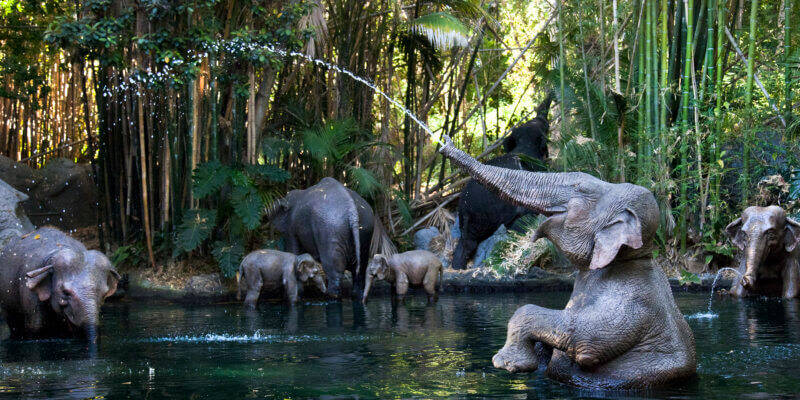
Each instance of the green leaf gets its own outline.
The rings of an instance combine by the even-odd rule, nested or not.
[[[195,209],[190,209],[185,212],[182,222],[179,228],[177,239],[177,246],[188,252],[192,251],[198,247],[209,238],[216,224],[217,210]]]
[[[246,168],[249,175],[253,176],[276,183],[282,183],[288,181],[291,177],[290,173],[276,166],[268,165],[248,165]]]
[[[358,167],[350,167],[348,173],[348,180],[350,184],[358,194],[364,197],[371,198],[379,192],[382,188],[381,184],[372,172],[364,168]]]
[[[192,191],[195,198],[200,199],[204,198],[220,190],[225,184],[231,176],[231,169],[226,166],[222,166],[219,161],[212,161],[198,165],[193,174],[193,184]]]
[[[238,243],[232,244],[220,241],[216,241],[212,247],[212,253],[215,259],[218,263],[223,276],[230,278],[235,276],[244,254],[244,249],[242,245]]]
[[[465,47],[469,44],[470,29],[450,13],[442,12],[435,12],[418,18],[412,22],[410,28],[411,32],[426,38],[437,48],[443,50],[448,50],[454,47]]]
[[[695,284],[701,284],[701,279],[697,275],[692,273],[685,270],[681,270],[679,279],[679,283],[682,285]]]
[[[264,203],[257,189],[251,184],[244,186],[235,186],[231,195],[231,202],[233,205],[234,211],[248,229],[253,230],[259,226],[264,208]]]

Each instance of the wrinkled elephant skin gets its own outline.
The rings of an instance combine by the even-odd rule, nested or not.
[[[480,243],[488,238],[502,225],[511,228],[515,220],[531,211],[502,200],[476,180],[469,180],[459,196],[458,211],[458,222],[462,235],[453,254],[452,264],[454,269],[464,269],[473,257]],[[549,95],[538,107],[536,118],[514,129],[509,137],[504,140],[503,147],[507,154],[489,160],[486,164],[509,169],[543,171],[544,161],[548,158],[547,137],[549,126],[547,118],[553,95]],[[521,155],[537,161],[533,166],[522,160]]]
[[[726,232],[734,244],[740,249],[738,275],[729,292],[736,297],[744,297],[752,295],[781,296],[785,298],[797,298],[800,291],[800,264],[798,260],[800,256],[800,223],[786,216],[785,211],[776,205],[767,207],[747,207],[739,218],[727,226]]]
[[[377,280],[385,280],[391,284],[393,298],[402,302],[410,286],[422,286],[427,294],[429,304],[437,301],[441,283],[442,271],[442,264],[440,259],[432,252],[425,250],[414,250],[389,256],[381,254],[374,255],[367,268],[366,275],[366,285],[361,302],[366,303],[373,283]]]
[[[311,280],[322,293],[326,293],[326,286],[322,266],[308,254],[297,255],[275,250],[257,250],[247,255],[240,264],[238,279],[239,283],[238,297],[245,295],[244,305],[248,308],[255,308],[262,290],[267,290],[283,288],[287,299],[291,304],[295,304],[298,300],[304,284]]]
[[[360,299],[364,285],[364,271],[369,258],[371,248],[380,248],[382,243],[388,240],[378,218],[375,218],[369,204],[360,196],[333,178],[323,178],[319,183],[304,190],[292,190],[283,198],[277,201],[267,214],[273,227],[283,234],[286,251],[293,254],[308,253],[322,264],[327,280],[327,292],[330,297],[340,298],[343,274],[347,269],[351,272],[353,279],[353,296]]]
[[[534,238],[546,237],[557,246],[578,270],[572,295],[564,310],[553,310],[533,305],[522,306],[509,321],[506,344],[493,358],[494,366],[514,372],[533,371],[542,362],[547,362],[547,375],[553,379],[579,386],[595,388],[646,388],[666,385],[696,374],[696,354],[693,334],[675,302],[666,276],[661,268],[652,264],[652,245],[659,223],[659,208],[653,195],[646,188],[630,184],[612,184],[583,173],[543,173],[506,169],[483,165],[456,148],[446,137],[442,153],[488,188],[507,201],[548,217],[537,229]],[[539,360],[539,354],[546,354],[552,349],[550,360]],[[535,351],[541,347],[546,351]]]
[[[82,336],[91,343],[96,343],[100,318],[100,308],[106,298],[115,292],[120,278],[107,257],[98,251],[88,250],[82,244],[55,228],[44,227],[12,240],[0,253],[0,303],[13,337],[21,338]]]

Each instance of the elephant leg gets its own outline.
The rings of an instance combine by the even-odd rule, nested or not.
[[[321,262],[327,277],[327,288],[329,296],[337,299],[341,298],[342,280],[346,265],[344,258],[335,252],[331,252],[324,256],[321,255]],[[353,280],[355,281],[357,277],[353,276]]]
[[[457,246],[454,252],[452,264],[452,268],[458,270],[466,269],[469,260],[476,252],[479,243],[475,240],[467,236],[464,232],[461,238],[458,242]]]
[[[263,284],[263,280],[260,273],[256,273],[254,277],[250,277],[250,279],[247,283],[247,287],[246,296],[244,302],[244,306],[249,309],[255,309],[260,295]]]
[[[625,308],[625,313],[614,313],[608,310],[588,308],[573,316],[569,316],[563,311],[552,310],[533,305],[527,305],[518,309],[509,322],[506,345],[493,357],[493,362],[496,367],[506,369],[512,372],[531,371],[538,367],[539,361],[536,355],[535,343],[540,342],[545,345],[563,351],[582,368],[591,368],[609,361],[633,347],[640,339],[647,324],[642,323],[641,318],[647,312],[634,305]],[[614,332],[613,336],[607,333]]]
[[[297,303],[299,295],[298,292],[298,287],[299,285],[297,281],[293,279],[287,279],[284,283],[285,292],[286,292],[287,299],[290,305],[293,305]]]
[[[284,242],[285,251],[293,254],[297,255],[301,254],[300,244],[296,237],[290,234],[284,237],[285,243]]]
[[[24,337],[25,331],[25,327],[24,316],[14,313],[7,313],[4,317],[9,328],[10,332],[10,339],[20,339]]]
[[[783,297],[789,299],[798,297],[798,293],[800,293],[800,264],[796,258],[791,258],[786,261],[786,265],[783,272]]]
[[[405,297],[408,291],[409,286],[409,282],[407,277],[403,272],[398,272],[396,276],[396,291],[397,299],[400,303],[405,304]]]
[[[434,302],[438,300],[438,290],[437,292],[438,284],[437,284],[439,273],[440,267],[436,268],[429,268],[425,275],[423,279],[423,286],[427,294],[429,304]]]

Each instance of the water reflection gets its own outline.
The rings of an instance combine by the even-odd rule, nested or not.
[[[0,342],[0,393],[26,398],[147,397],[226,397],[299,397],[350,396],[374,397],[515,396],[535,398],[628,398],[640,396],[660,398],[719,398],[792,396],[800,392],[800,364],[800,302],[775,299],[719,299],[713,304],[717,319],[689,321],[698,341],[699,379],[668,390],[635,393],[584,391],[557,384],[543,377],[541,371],[530,374],[511,374],[491,367],[491,357],[504,342],[508,317],[522,304],[534,303],[553,308],[564,307],[568,293],[514,294],[443,296],[438,303],[428,306],[423,298],[409,297],[407,304],[393,307],[387,298],[376,298],[366,306],[348,300],[340,302],[307,302],[291,307],[280,302],[262,304],[257,310],[246,310],[236,304],[201,306],[127,303],[107,305],[98,357],[90,358],[82,344],[74,341]],[[706,311],[707,295],[679,294],[678,303],[685,315]]]

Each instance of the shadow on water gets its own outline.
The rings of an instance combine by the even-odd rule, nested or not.
[[[339,302],[309,301],[292,306],[281,303],[264,303],[256,310],[246,310],[237,305],[187,306],[150,303],[108,304],[104,309],[104,324],[97,357],[90,357],[81,341],[0,341],[0,394],[26,398],[81,398],[101,396],[109,398],[207,397],[210,393],[223,398],[263,397],[461,397],[512,396],[531,398],[693,398],[791,397],[800,393],[800,302],[775,299],[716,299],[713,307],[718,319],[688,319],[696,338],[699,361],[698,378],[668,389],[642,392],[618,392],[582,390],[551,382],[539,371],[528,374],[512,374],[491,367],[491,356],[504,344],[507,320],[522,304],[533,303],[560,309],[568,300],[568,293],[513,294],[443,296],[437,304],[427,305],[423,296],[407,298],[407,304],[393,307],[387,298],[376,298],[366,306],[346,300]],[[686,316],[707,310],[707,294],[681,294],[676,299]]]

